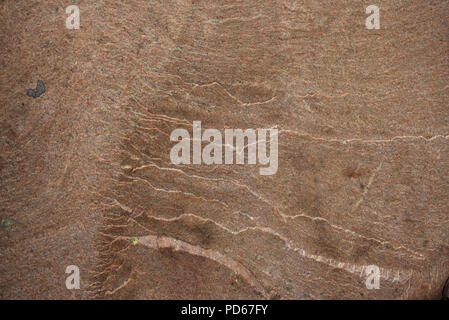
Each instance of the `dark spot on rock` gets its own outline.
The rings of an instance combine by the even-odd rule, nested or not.
[[[272,300],[280,300],[281,298],[280,294],[277,292],[273,290],[269,293],[269,299]]]
[[[211,230],[209,225],[205,224],[200,224],[202,225],[196,225],[192,227],[191,231],[198,239],[202,245],[208,245],[211,243],[213,236],[213,231]]]
[[[444,284],[442,295],[443,299],[448,300],[449,298],[449,277],[446,281],[445,286]]]
[[[358,165],[354,164],[352,164],[343,170],[343,176],[344,176],[348,178],[357,178],[361,177],[365,175],[369,175],[370,173],[370,169],[367,168],[363,168]]]
[[[349,167],[343,170],[343,175],[348,178],[357,178],[361,176],[362,175],[359,171],[357,167]]]
[[[38,80],[37,83],[36,89],[28,89],[27,91],[27,95],[31,97],[36,98],[40,97],[42,94],[46,92],[45,86],[42,80]]]
[[[27,91],[27,95],[31,97],[36,98],[35,93],[33,89],[28,89]]]
[[[175,250],[171,247],[162,247],[164,248],[159,248],[159,252],[163,255],[167,257],[174,258],[175,256]]]

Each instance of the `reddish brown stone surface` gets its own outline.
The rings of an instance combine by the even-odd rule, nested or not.
[[[14,225],[0,229],[0,299],[62,298],[147,299],[209,298],[336,299],[438,299],[449,273],[449,92],[448,1],[381,1],[381,30],[365,29],[365,9],[371,1],[241,1],[186,1],[182,0],[74,1],[81,9],[81,30],[65,29],[65,8],[71,1],[38,1],[0,0],[0,203],[0,217]],[[177,128],[192,130],[192,121],[201,121],[203,128],[277,128],[279,132],[279,169],[275,175],[261,176],[257,165],[173,165],[170,161],[170,133]],[[70,291],[65,288],[65,267],[72,264],[81,267],[81,290]],[[380,266],[380,290],[367,290],[365,268],[369,265]],[[37,80],[44,80],[47,92],[37,99],[26,96],[26,89],[35,87]]]

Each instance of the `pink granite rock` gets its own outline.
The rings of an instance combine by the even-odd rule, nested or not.
[[[124,2],[97,0],[95,4],[80,2],[81,30],[65,29],[65,11],[60,1],[4,1],[0,1],[1,46],[0,105],[0,159],[1,217],[15,222],[10,230],[1,229],[0,298],[100,298],[123,299],[221,298],[242,299],[438,299],[449,273],[449,124],[448,1],[381,1],[379,30],[366,29],[366,1],[237,1],[131,0]],[[202,129],[278,129],[278,169],[274,175],[260,175],[261,164],[178,165],[171,162],[170,151],[175,144],[169,137],[175,128],[192,132],[193,121],[201,121]],[[80,266],[82,290],[70,291],[64,287],[66,265]],[[39,79],[45,82],[47,93],[38,99],[29,99],[23,92]],[[379,271],[379,289],[370,288],[375,270]]]

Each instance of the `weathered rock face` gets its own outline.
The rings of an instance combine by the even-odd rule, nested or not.
[[[1,230],[0,298],[130,298],[147,299],[180,298],[385,299],[438,298],[449,273],[449,93],[448,1],[381,1],[381,29],[366,30],[365,1],[172,1],[80,2],[81,30],[65,29],[65,7],[61,1],[4,1],[0,2],[1,123],[1,217],[14,224]],[[203,129],[278,128],[278,171],[272,175],[259,175],[260,165],[172,165],[170,132],[181,127],[192,133],[192,121],[201,121]],[[81,267],[81,291],[70,291],[65,288],[65,269],[69,264]],[[380,269],[380,288],[368,290],[366,268],[373,265]],[[34,100],[25,94],[40,78],[45,81],[46,93]]]

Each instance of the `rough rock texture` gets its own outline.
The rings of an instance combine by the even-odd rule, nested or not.
[[[423,299],[438,298],[449,273],[449,59],[449,1],[381,1],[381,30],[365,29],[365,8],[374,1],[262,0],[180,0],[74,1],[81,9],[81,30],[65,29],[67,1],[1,0],[0,5],[0,218],[13,222],[12,228],[0,228],[0,298],[124,298],[155,299],[170,298]],[[279,128],[279,171],[273,176],[261,176],[256,165],[172,165],[169,159],[171,131],[177,128],[192,130],[192,121],[201,120],[204,128]],[[81,291],[65,289],[65,267],[74,264],[81,268]],[[380,290],[366,289],[365,267],[376,264],[381,269]],[[47,92],[35,100],[25,94],[42,78]]]

